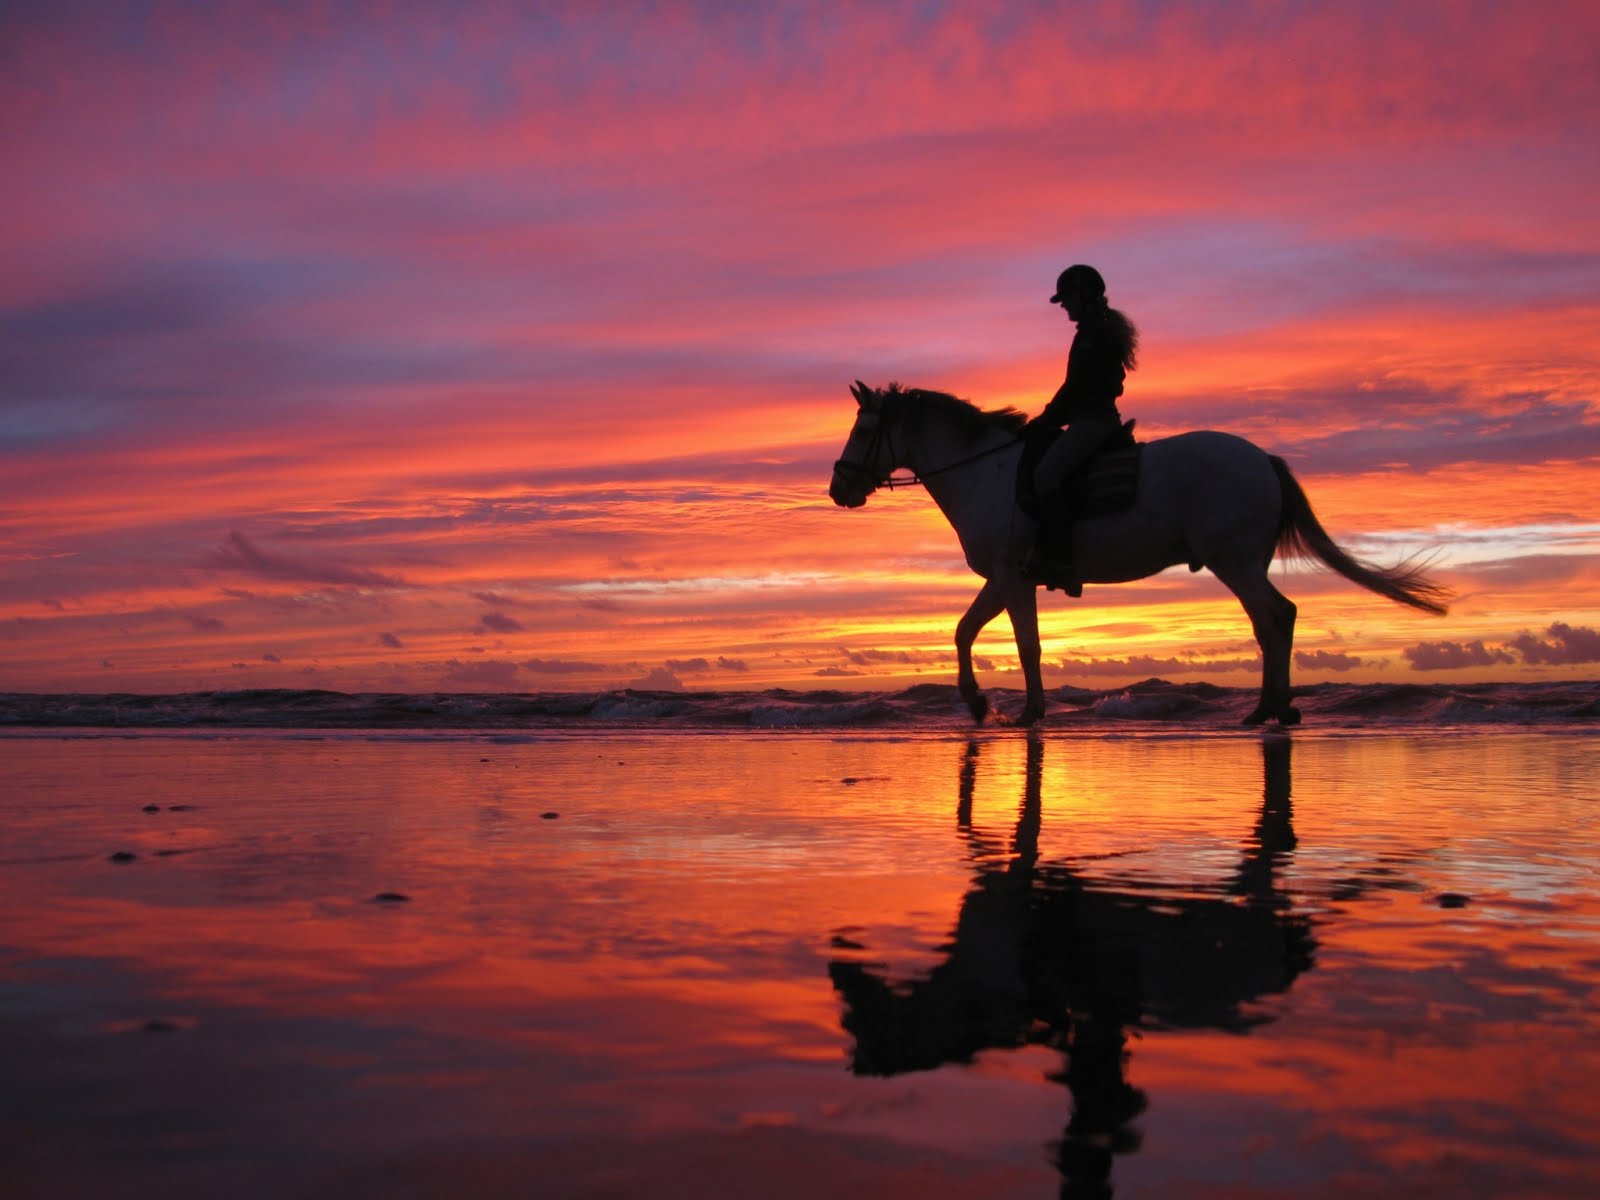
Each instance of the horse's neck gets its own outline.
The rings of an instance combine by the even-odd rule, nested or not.
[[[979,532],[978,525],[992,521],[998,509],[1009,510],[1014,502],[1014,475],[1017,435],[1002,429],[991,429],[976,441],[969,441],[950,428],[932,423],[907,440],[906,466],[923,479],[927,491],[963,540]]]
[[[904,455],[906,469],[924,480],[930,494],[936,493],[951,472],[947,468],[974,452],[974,448],[963,444],[953,431],[933,422],[929,422],[910,434],[902,433],[906,440]]]

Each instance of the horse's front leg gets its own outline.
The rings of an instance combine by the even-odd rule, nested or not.
[[[1022,724],[1031,725],[1044,715],[1045,701],[1041,667],[1041,645],[1038,624],[1036,587],[1025,581],[1019,581],[1014,584],[1005,601],[1012,625],[1026,687],[1026,701],[1019,719]]]
[[[955,641],[958,659],[958,689],[975,720],[981,724],[988,712],[988,700],[978,688],[972,665],[972,647],[981,630],[1008,605],[1004,587],[992,579],[985,583],[957,625]]]

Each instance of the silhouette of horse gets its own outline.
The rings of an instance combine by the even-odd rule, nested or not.
[[[886,1076],[968,1062],[982,1050],[1040,1045],[1064,1052],[1064,1071],[1049,1078],[1069,1088],[1073,1110],[1056,1153],[1065,1196],[1109,1197],[1113,1154],[1137,1150],[1140,1136],[1128,1124],[1148,1105],[1145,1095],[1126,1080],[1128,1027],[1204,1027],[1243,1031],[1262,1020],[1244,1009],[1250,1001],[1286,990],[1312,964],[1315,945],[1309,918],[1296,912],[1276,876],[1296,845],[1292,826],[1290,740],[1276,735],[1263,738],[1263,802],[1260,818],[1235,871],[1208,894],[1117,887],[1064,863],[1039,862],[1043,739],[1030,737],[1023,801],[1008,862],[991,839],[972,831],[971,812],[979,744],[970,741],[961,774],[958,824],[970,844],[977,875],[963,900],[944,958],[925,978],[898,987],[858,959],[831,960],[828,973],[844,1004],[841,1024],[854,1038],[850,1068],[859,1075]]]
[[[1296,606],[1273,586],[1267,571],[1276,553],[1318,560],[1354,583],[1404,605],[1442,615],[1448,593],[1411,564],[1387,569],[1362,562],[1342,550],[1323,529],[1287,464],[1242,438],[1201,430],[1145,443],[1132,505],[1121,512],[1081,517],[1074,525],[1074,560],[1084,582],[1113,583],[1145,578],[1177,563],[1210,570],[1236,595],[1249,617],[1264,660],[1260,702],[1244,723],[1297,724],[1301,716],[1290,702],[1290,667]],[[842,507],[859,508],[879,486],[922,483],[957,533],[969,567],[986,581],[957,626],[958,687],[971,713],[981,723],[989,708],[973,674],[972,646],[981,629],[1003,610],[1010,615],[1027,691],[1021,722],[1030,724],[1044,714],[1035,580],[1023,574],[1019,565],[1035,538],[1035,523],[1018,505],[1015,489],[1025,415],[1013,409],[986,411],[948,394],[921,390],[871,389],[858,381],[852,389],[860,410],[831,478],[830,497]],[[913,472],[910,480],[892,477],[902,467]]]

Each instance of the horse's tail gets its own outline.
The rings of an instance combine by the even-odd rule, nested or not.
[[[1351,581],[1392,600],[1430,613],[1443,615],[1451,595],[1449,590],[1426,577],[1423,564],[1408,562],[1392,568],[1382,568],[1356,559],[1338,546],[1319,523],[1303,490],[1282,458],[1269,456],[1280,483],[1281,505],[1280,527],[1276,544],[1277,552],[1286,556],[1315,559]]]

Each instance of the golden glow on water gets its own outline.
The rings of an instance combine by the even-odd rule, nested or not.
[[[929,1171],[974,1195],[1034,1194],[1109,1178],[1128,1193],[1375,1194],[1586,1195],[1595,1183],[1598,889],[1592,832],[1599,745],[1585,734],[1488,734],[1157,737],[614,734],[591,737],[336,735],[6,736],[0,890],[0,1021],[16,1147],[0,1170],[8,1194],[58,1194],[115,1175],[132,1186],[204,1188],[260,1169],[255,1195],[396,1173],[469,1172],[489,1193],[533,1166],[577,1194],[673,1171],[675,1194],[742,1186],[750,1155],[793,1164],[792,1194],[909,1189]],[[159,1161],[141,1153],[136,1128],[175,1148]]]

